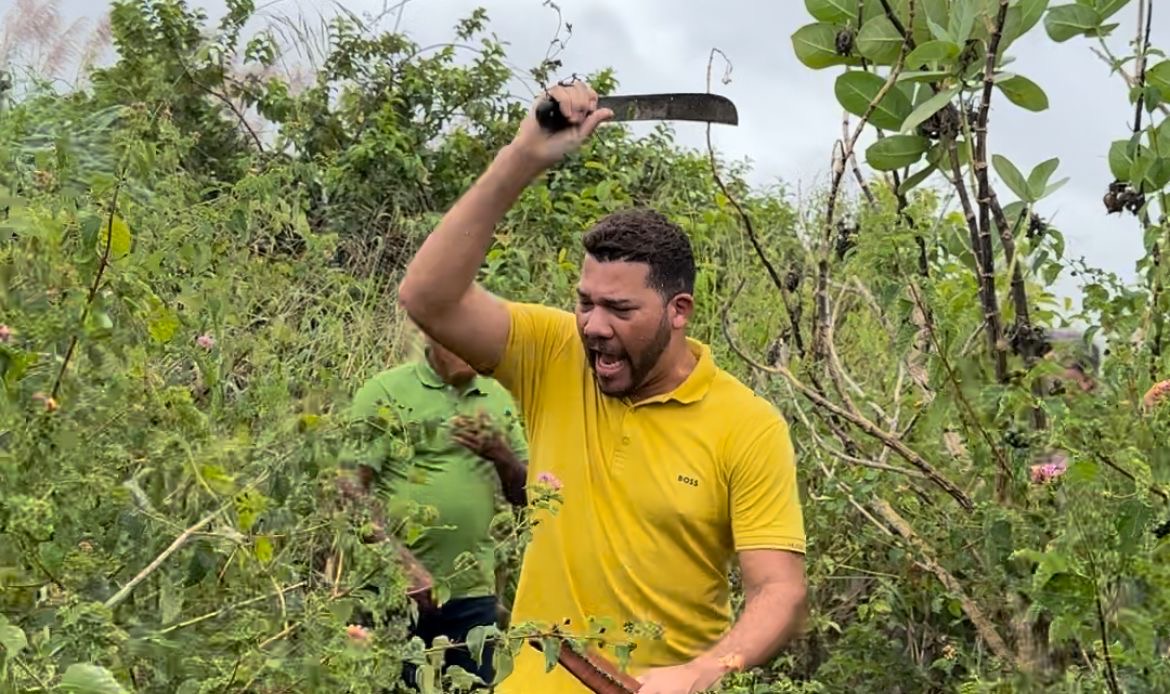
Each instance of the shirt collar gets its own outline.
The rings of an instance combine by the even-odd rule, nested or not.
[[[434,389],[444,389],[450,387],[433,368],[425,356],[415,363],[415,372],[418,379],[424,386]],[[481,377],[476,376],[461,390],[461,395],[483,395],[486,391],[482,388]]]

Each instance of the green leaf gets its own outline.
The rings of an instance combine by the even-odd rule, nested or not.
[[[132,244],[132,238],[130,230],[125,221],[119,215],[115,214],[105,218],[98,234],[98,254],[105,256],[108,243],[109,247],[109,260],[113,261],[124,257],[130,252]]]
[[[1096,479],[1099,473],[1099,465],[1094,461],[1087,459],[1082,459],[1074,462],[1069,466],[1067,471],[1063,476],[1066,482],[1071,483],[1081,483],[1090,482]]]
[[[856,38],[857,51],[863,56],[876,64],[883,65],[893,64],[896,60],[902,47],[903,39],[901,35],[889,19],[884,14],[875,17],[864,24]]]
[[[840,27],[825,23],[816,23],[802,26],[790,36],[795,54],[802,64],[813,69],[822,69],[833,66],[849,64],[857,61],[838,54],[836,50],[836,37]]]
[[[905,67],[910,68],[918,68],[937,61],[948,62],[956,59],[961,50],[960,46],[950,41],[932,40],[921,44],[911,51],[905,60]]]
[[[176,313],[165,306],[159,305],[154,311],[147,325],[148,333],[153,341],[160,344],[165,344],[170,342],[181,325]]]
[[[805,0],[806,9],[814,18],[822,22],[845,23],[852,19],[856,19],[858,11],[858,0]]]
[[[1154,190],[1160,190],[1170,183],[1170,160],[1166,157],[1154,157],[1153,161],[1145,176],[1145,180],[1150,183]]]
[[[938,169],[935,164],[929,164],[917,172],[906,178],[898,189],[899,194],[904,195],[919,185]]]
[[[1031,172],[1028,177],[1027,184],[1027,189],[1030,195],[1030,201],[1037,201],[1045,195],[1048,182],[1052,175],[1058,167],[1060,162],[1059,158],[1052,158],[1037,165]]]
[[[1068,4],[1050,8],[1044,19],[1045,28],[1050,38],[1058,43],[1066,41],[1076,36],[1086,33],[1099,27],[1103,19],[1096,10],[1083,4]]]
[[[25,634],[21,628],[15,625],[9,624],[3,616],[0,616],[0,646],[3,647],[5,656],[9,659],[27,647],[27,639]]]
[[[952,0],[947,30],[952,42],[961,45],[966,43],[967,39],[971,37],[971,33],[975,23],[976,14],[978,10],[977,5],[978,0]]]
[[[934,18],[928,18],[927,20],[931,35],[936,40],[954,42],[953,38],[948,31],[941,26]]]
[[[997,77],[994,84],[1011,102],[1028,110],[1035,112],[1046,110],[1049,105],[1048,97],[1041,87],[1029,79],[1020,75],[1012,75],[1001,78]]]
[[[271,539],[266,535],[261,535],[256,538],[254,546],[254,555],[259,562],[263,564],[267,564],[272,561],[273,553],[273,547]]]
[[[869,146],[866,151],[866,159],[870,166],[879,171],[888,171],[912,165],[920,159],[930,145],[930,141],[925,137],[917,135],[900,134],[885,137]]]
[[[924,83],[940,81],[950,75],[950,72],[939,70],[913,70],[903,72],[898,75],[897,82],[902,83],[906,82],[913,83]]]
[[[492,684],[497,684],[510,675],[514,668],[514,656],[512,650],[504,644],[502,644],[493,650],[492,663],[495,674]]]
[[[885,85],[885,80],[874,74],[861,71],[849,71],[840,75],[835,82],[834,91],[838,101],[846,111],[861,118]],[[909,99],[899,89],[889,89],[870,115],[870,122],[877,127],[888,130],[897,130],[911,110]]]
[[[557,664],[561,646],[561,642],[558,638],[549,636],[544,636],[540,638],[541,648],[544,656],[545,672],[550,672]]]
[[[1005,22],[1005,35],[1010,42],[1014,41],[1024,35],[1038,23],[1043,16],[1048,4],[1048,0],[1021,0],[1016,6],[1009,9],[1007,18]]]
[[[953,86],[935,94],[918,106],[907,118],[902,124],[900,131],[904,133],[909,132],[928,119],[945,106],[959,91],[959,87]]]
[[[1010,190],[1020,199],[1026,201],[1032,201],[1029,192],[1027,182],[1019,170],[1012,162],[1002,155],[994,154],[992,158],[993,167]]]
[[[1115,179],[1124,182],[1129,181],[1129,174],[1133,165],[1132,144],[1132,140],[1117,140],[1111,144],[1108,155],[1108,161],[1111,172]]]
[[[74,663],[67,668],[60,683],[60,690],[68,692],[75,692],[81,694],[127,694],[127,690],[123,688],[106,668],[90,664]]]
[[[1122,9],[1129,4],[1131,0],[1093,0],[1092,4],[1099,14],[1102,20],[1106,19]],[[1078,0],[1084,4],[1090,4],[1083,0]]]
[[[1170,99],[1170,60],[1164,60],[1147,69],[1146,74],[1146,80],[1147,84],[1158,89],[1162,94],[1163,100]]]
[[[486,643],[489,637],[496,637],[499,633],[498,628],[494,625],[477,625],[470,630],[465,640],[474,663],[481,664],[483,659],[483,651]]]
[[[1087,603],[1094,598],[1096,591],[1092,580],[1084,575],[1068,571],[1054,573],[1042,586],[1042,590],[1046,592],[1076,604]]]
[[[1147,526],[1153,516],[1153,512],[1151,508],[1134,497],[1122,503],[1120,511],[1116,518],[1116,527],[1119,543],[1118,548],[1123,554],[1130,555],[1137,549]]]
[[[1038,200],[1047,197],[1057,190],[1064,186],[1070,179],[1069,177],[1065,177],[1047,186],[1042,195],[1037,198]]]

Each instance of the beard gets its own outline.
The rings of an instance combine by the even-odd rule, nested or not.
[[[664,314],[650,342],[635,354],[631,354],[616,340],[592,340],[582,337],[586,349],[587,359],[599,388],[605,395],[618,398],[628,396],[642,386],[660,359],[670,342],[671,332],[667,318]]]

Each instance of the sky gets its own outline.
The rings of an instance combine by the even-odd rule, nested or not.
[[[801,1],[726,0],[557,0],[563,21],[572,25],[572,33],[559,55],[566,73],[585,74],[608,66],[616,71],[620,93],[706,91],[708,61],[712,49],[719,49],[731,63],[730,83],[721,82],[727,64],[717,55],[712,74],[712,88],[737,103],[740,125],[712,127],[712,142],[725,158],[752,162],[751,183],[764,186],[782,183],[792,194],[824,184],[828,178],[833,143],[841,134],[842,111],[833,95],[833,82],[841,68],[813,71],[796,61],[789,37],[799,27],[812,21]],[[1059,155],[1061,163],[1052,180],[1070,176],[1068,184],[1040,204],[1038,211],[1065,235],[1067,256],[1118,274],[1125,282],[1137,282],[1135,263],[1142,254],[1141,230],[1132,216],[1108,215],[1101,201],[1111,177],[1106,156],[1110,142],[1127,137],[1133,116],[1123,80],[1090,50],[1094,44],[1082,37],[1057,45],[1038,26],[1009,49],[1016,60],[1011,69],[1041,84],[1050,99],[1050,109],[1036,114],[1007,103],[997,92],[991,113],[990,152],[1006,155],[1025,173],[1043,160]],[[558,15],[544,0],[409,0],[382,25],[399,28],[422,45],[450,40],[455,23],[480,5],[487,10],[490,30],[509,43],[508,58],[522,69],[542,60],[558,27]],[[395,0],[348,0],[315,6],[307,0],[256,0],[261,15],[332,14],[339,4],[358,14],[378,13],[399,3]],[[1111,19],[1122,24],[1108,44],[1116,54],[1125,54],[1136,28],[1136,1]],[[706,127],[701,124],[675,123],[676,142],[685,147],[705,148]],[[1170,11],[1155,2],[1152,45],[1170,47]],[[65,17],[98,16],[106,7],[86,0],[62,0],[57,4]],[[1059,296],[1078,296],[1077,280],[1066,273],[1056,289]],[[222,0],[190,3],[205,8],[214,20],[225,10]],[[646,132],[653,126],[635,123],[634,133]],[[0,0],[0,15],[16,0]]]

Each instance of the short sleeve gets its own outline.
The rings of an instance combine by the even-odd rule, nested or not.
[[[514,302],[505,302],[509,314],[510,326],[504,351],[498,364],[491,374],[514,396],[526,418],[530,417],[535,407],[543,377],[549,366],[577,336],[573,314],[562,310],[537,304]]]
[[[763,426],[751,429],[757,434],[733,444],[730,452],[729,487],[733,540],[736,551],[755,549],[782,549],[804,554],[806,540],[796,475],[795,456],[787,424],[777,412]]]

